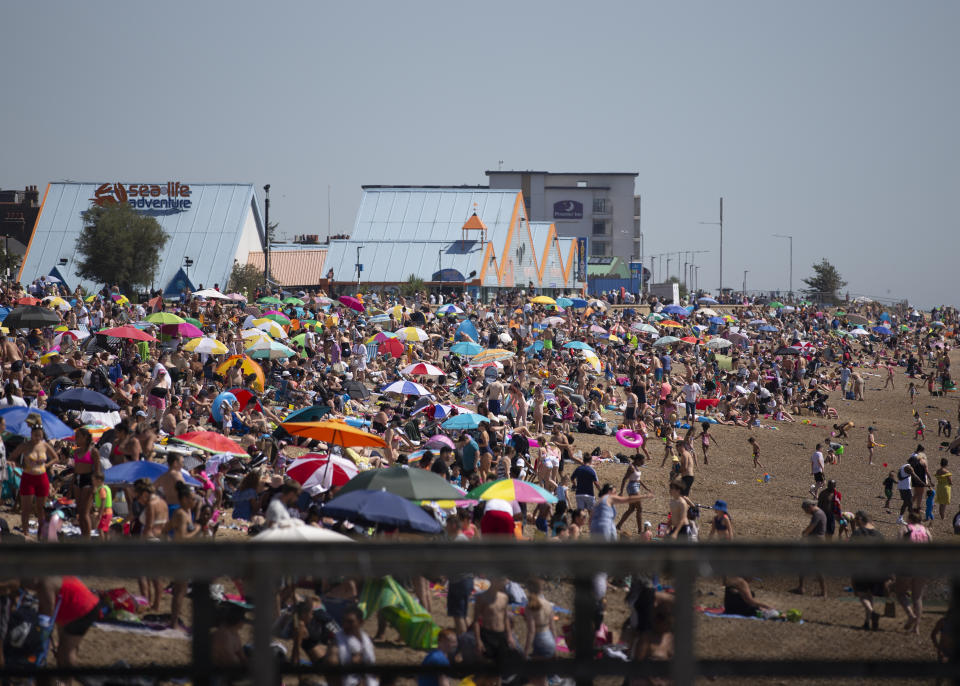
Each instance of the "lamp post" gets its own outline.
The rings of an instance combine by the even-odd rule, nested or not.
[[[184,265],[186,276],[189,281],[189,268],[194,264],[194,260],[193,260],[188,256],[184,256]]]
[[[744,270],[743,275],[743,296],[745,300],[746,298],[746,280],[749,270]]]
[[[438,263],[439,269],[438,274],[438,278],[440,282],[439,292],[442,294],[442,282],[443,278],[442,271],[442,255],[443,251],[442,248],[438,250]]]
[[[670,275],[670,263],[672,258],[668,255],[666,261],[666,278],[662,281],[666,282],[669,281]]]
[[[719,213],[719,222],[700,222],[700,224],[707,225],[718,225],[720,230],[720,243],[719,266],[719,290],[718,297],[722,299],[723,283],[723,197],[720,198]]]
[[[267,184],[263,187],[265,195],[265,226],[264,230],[265,238],[264,265],[264,288],[265,292],[269,293],[269,276],[270,270],[269,266],[270,246],[271,237],[269,217],[270,200],[269,196],[270,184]]]
[[[792,247],[793,235],[773,234],[774,237],[785,238],[789,240],[789,258],[790,262],[789,273],[789,297],[792,301],[793,296],[792,285],[793,261],[793,254]]]
[[[356,265],[357,281],[357,290],[359,293],[362,265],[360,261],[360,252],[363,246],[358,245],[356,249],[357,253]]]

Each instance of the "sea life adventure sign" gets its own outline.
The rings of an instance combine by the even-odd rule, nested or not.
[[[153,215],[169,215],[189,210],[192,206],[190,185],[179,182],[170,181],[165,184],[145,184],[103,183],[98,186],[91,201],[97,206],[104,206],[120,202],[125,202],[138,211]]]

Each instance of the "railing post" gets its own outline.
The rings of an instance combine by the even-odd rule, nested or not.
[[[588,577],[575,577],[574,582],[574,614],[573,619],[574,663],[574,670],[577,686],[587,686],[591,684],[589,664],[593,659],[595,630],[594,625],[594,616],[596,609],[596,602],[593,579]]]
[[[696,658],[694,651],[694,585],[696,578],[693,561],[676,563],[673,580],[675,594],[674,605],[674,658],[672,668],[673,682],[679,686],[693,685],[697,673]]]
[[[950,664],[955,670],[960,668],[960,646],[957,642],[960,635],[960,578],[954,577],[951,581],[951,597],[947,620],[944,624],[942,631],[941,642],[944,636],[948,637],[948,644],[950,648],[947,658]],[[956,686],[960,686],[960,676],[953,675],[952,683]]]
[[[251,666],[253,683],[267,685],[275,682],[275,661],[270,647],[274,620],[275,588],[274,580],[269,564],[263,561],[258,561],[253,564],[253,575],[254,627],[254,651]]]
[[[206,580],[191,582],[193,614],[192,639],[192,658],[195,675],[193,682],[197,686],[209,686],[210,678],[213,674],[211,640],[211,632],[213,625],[214,606],[210,594],[210,583]]]

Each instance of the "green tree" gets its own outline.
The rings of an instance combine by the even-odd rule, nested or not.
[[[9,270],[10,277],[16,279],[16,273],[20,266],[22,259],[21,255],[11,252],[7,252],[4,246],[0,243],[0,276],[5,276]]]
[[[803,291],[808,298],[815,301],[836,304],[838,300],[837,291],[845,287],[847,283],[833,265],[823,257],[820,262],[812,265],[813,276],[802,280],[806,287]]]
[[[233,265],[228,285],[228,292],[234,292],[243,294],[249,297],[264,283],[264,274],[263,270],[251,264],[241,264],[235,260]]]
[[[131,294],[135,286],[150,286],[153,282],[159,259],[159,254],[169,238],[157,220],[152,217],[137,213],[129,204],[124,202],[100,206],[94,206],[83,213],[84,227],[75,246],[81,257],[76,272],[83,278],[106,284],[118,284],[124,293]]]
[[[409,274],[407,281],[400,285],[400,293],[405,296],[413,296],[424,289],[424,280],[413,274]]]

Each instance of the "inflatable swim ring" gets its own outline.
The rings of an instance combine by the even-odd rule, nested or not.
[[[617,441],[622,445],[628,448],[638,449],[643,446],[644,442],[643,436],[640,434],[628,429],[621,429],[616,434]]]

